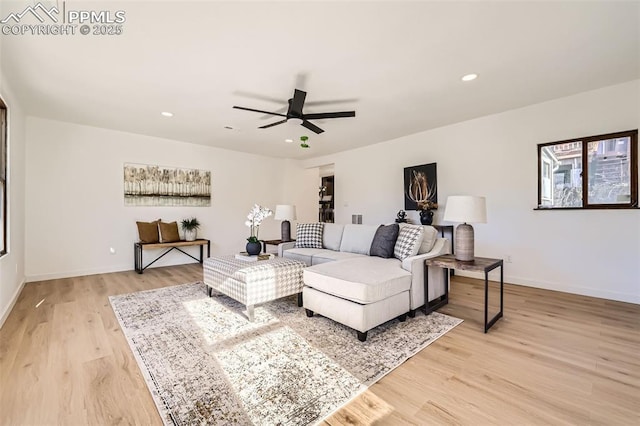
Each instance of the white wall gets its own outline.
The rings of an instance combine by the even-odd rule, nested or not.
[[[136,221],[148,221],[160,218],[168,222],[196,215],[202,224],[199,236],[210,239],[212,254],[234,253],[244,249],[250,230],[243,224],[251,207],[255,202],[272,208],[283,201],[284,176],[282,172],[287,161],[152,137],[37,118],[27,117],[27,133],[26,268],[27,281],[133,269],[133,244],[137,237]],[[212,171],[212,207],[125,207],[123,197],[123,166],[125,162],[203,169]],[[266,238],[279,238],[281,225],[270,217],[261,225],[260,236]],[[156,264],[161,266],[192,261],[180,253],[172,253]],[[116,249],[116,255],[109,254],[110,246]],[[195,255],[198,248],[190,248]]]
[[[437,162],[439,207],[434,222],[440,224],[447,196],[460,194],[483,195],[487,197],[488,223],[475,225],[477,256],[505,258],[510,255],[513,262],[505,265],[506,282],[637,303],[640,303],[640,210],[534,211],[537,201],[537,144],[572,138],[640,128],[640,80],[631,82],[473,120],[404,137],[368,147],[304,161],[303,167],[311,168],[335,162],[336,190],[336,223],[351,223],[351,214],[363,214],[363,223],[391,223],[403,207],[403,167]],[[410,217],[418,223],[417,212],[410,212]]]
[[[21,109],[7,82],[0,75],[0,94],[7,105],[9,113],[8,120],[9,127],[8,132],[9,143],[8,160],[8,216],[9,222],[8,235],[8,254],[0,258],[0,327],[1,327],[18,297],[24,284],[25,264],[25,126],[25,119]]]

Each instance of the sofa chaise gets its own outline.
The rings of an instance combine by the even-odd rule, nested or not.
[[[344,225],[329,223],[320,224],[298,224],[296,242],[283,243],[278,246],[278,255],[304,262],[307,266],[303,273],[303,305],[309,317],[317,313],[356,330],[360,341],[366,341],[368,330],[395,318],[405,321],[407,314],[413,318],[417,309],[425,305],[424,264],[425,259],[451,253],[449,239],[439,238],[437,230],[430,226],[399,224],[382,226],[362,225]],[[426,298],[428,302],[446,303],[445,278],[441,268],[431,267],[427,270],[429,274],[429,293]],[[380,240],[384,248],[380,249]]]

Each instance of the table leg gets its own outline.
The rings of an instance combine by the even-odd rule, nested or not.
[[[203,262],[203,249],[204,249],[203,245],[201,245],[199,246],[200,250],[200,261],[199,261],[201,265]]]
[[[486,333],[488,330],[488,271],[485,270],[485,280],[484,285],[485,283],[484,308],[484,332]]]
[[[247,316],[250,322],[253,322],[254,320],[254,305],[247,305]]]
[[[485,318],[485,334],[503,315],[503,291],[504,287],[503,270],[503,264],[501,261],[496,267],[500,266],[500,309],[498,313],[490,320],[488,320],[488,275],[489,271],[487,269],[485,272],[485,310],[484,314]]]

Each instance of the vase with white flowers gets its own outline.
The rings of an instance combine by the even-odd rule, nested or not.
[[[250,236],[247,240],[246,250],[249,255],[258,255],[261,250],[261,244],[258,238],[259,227],[263,220],[274,213],[268,208],[255,204],[247,216],[248,220],[244,224],[250,228],[251,232]]]

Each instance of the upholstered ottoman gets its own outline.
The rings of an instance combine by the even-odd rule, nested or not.
[[[359,341],[366,341],[368,330],[397,317],[403,322],[410,308],[410,292],[412,277],[410,272],[400,267],[401,262],[396,258],[386,259],[375,257],[362,257],[346,260],[319,264],[306,268],[304,272],[303,304],[308,316],[318,313],[356,330]]]
[[[208,294],[211,295],[212,290],[222,293],[246,305],[248,319],[253,322],[255,305],[294,294],[298,294],[298,306],[302,306],[302,289],[303,285],[302,276],[305,263],[294,260],[278,257],[272,259],[250,262],[237,259],[234,254],[226,256],[214,256],[204,261],[203,266],[204,282],[207,286]]]

